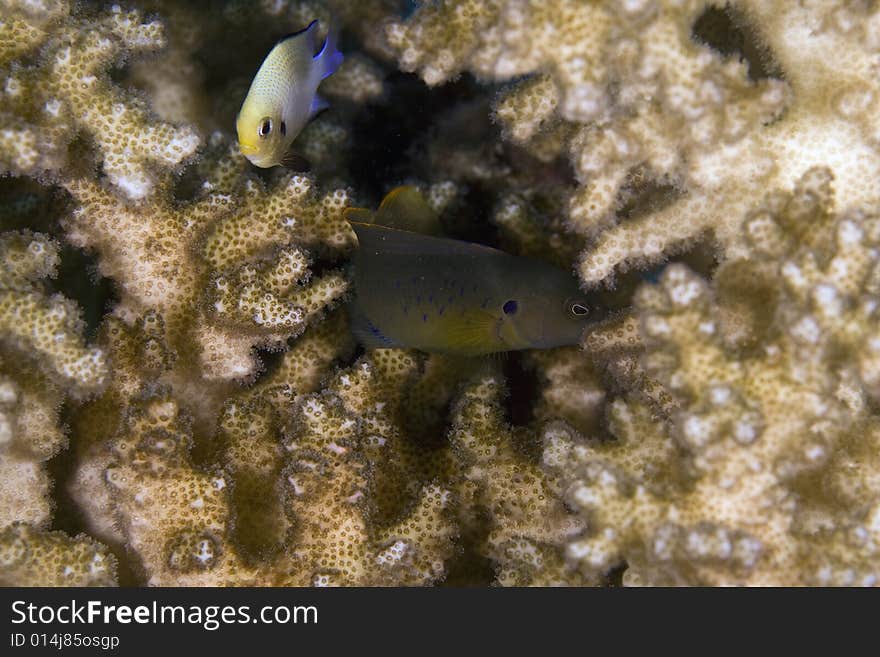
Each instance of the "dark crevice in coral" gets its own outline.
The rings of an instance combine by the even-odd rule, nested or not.
[[[483,510],[483,517],[477,522],[477,526],[461,536],[457,553],[445,563],[447,576],[439,585],[443,587],[483,587],[492,585],[495,581],[495,571],[492,561],[480,554],[485,544],[491,523],[487,513]]]
[[[488,220],[497,199],[491,190],[484,189],[481,185],[472,184],[467,187],[462,206],[466,209],[466,213],[462,212],[446,217],[444,223],[444,228],[448,236],[494,247],[499,247],[499,233],[497,227]]]
[[[632,305],[632,298],[636,288],[643,282],[652,270],[645,272],[637,270],[631,270],[616,275],[613,287],[596,289],[589,293],[589,301],[608,312],[612,312],[627,309]],[[654,269],[659,269],[665,266],[664,264]]]
[[[172,177],[171,184],[170,196],[176,203],[186,204],[195,202],[205,195],[204,181],[204,174],[195,166],[186,166],[179,175]]]
[[[119,62],[118,65],[107,70],[107,75],[113,84],[125,87],[127,85],[130,74],[130,67],[128,62]]]
[[[610,311],[621,310],[631,306],[634,293],[642,283],[657,283],[665,270],[671,263],[683,263],[706,280],[712,280],[719,263],[717,256],[717,250],[710,235],[705,235],[696,241],[680,247],[681,251],[669,253],[667,259],[655,265],[638,267],[616,273],[614,287],[595,290],[591,294],[596,303]]]
[[[718,250],[714,242],[714,237],[708,234],[703,236],[681,252],[670,258],[670,262],[682,263],[707,280],[712,280],[719,265]]]
[[[351,265],[344,260],[349,256],[334,250],[319,251],[313,249],[308,252],[310,260],[309,270],[310,274],[310,281],[340,269],[342,269],[344,273]]]
[[[651,172],[643,168],[636,168],[629,173],[629,179],[622,187],[618,195],[616,217],[620,223],[639,219],[649,214],[657,212],[675,202],[682,194],[681,190],[672,183],[654,178]],[[629,307],[636,288],[645,280],[655,282],[657,274],[666,266],[666,262],[645,271],[645,267],[638,266],[616,272],[613,286],[601,288],[590,293],[595,303],[611,312]]]
[[[82,317],[86,324],[86,339],[93,339],[101,319],[118,301],[113,292],[111,281],[99,275],[96,257],[67,243],[57,220],[70,212],[72,203],[69,196],[62,188],[47,186],[24,179],[9,177],[0,179],[0,230],[30,230],[48,235],[59,242],[60,262],[56,277],[45,281],[50,291],[59,293],[76,302],[82,312]]]
[[[80,133],[71,141],[67,148],[65,171],[65,178],[71,180],[76,178],[93,179],[97,182],[106,182],[106,175],[103,169],[103,158],[96,144],[85,135]]]
[[[609,412],[616,396],[621,396],[625,397],[628,391],[623,389],[621,385],[619,384],[615,375],[600,367],[600,374],[602,378],[603,387],[606,391],[606,397],[607,401],[604,412],[597,414],[594,430],[590,434],[590,439],[598,442],[602,444],[614,443],[618,442],[618,438],[614,434],[611,429]]]
[[[658,212],[671,204],[681,197],[682,193],[680,189],[673,184],[652,178],[650,172],[640,168],[630,172],[628,180],[621,188],[618,199],[618,207],[616,214],[618,221],[623,222]]]
[[[353,152],[350,164],[354,187],[368,195],[376,204],[390,188],[411,178],[414,172],[413,164],[425,159],[420,152],[426,141],[428,131],[439,115],[455,106],[484,92],[484,88],[477,84],[471,76],[464,75],[456,81],[439,87],[429,88],[415,74],[391,73],[386,80],[388,95],[387,101],[380,105],[366,104],[354,115],[352,124],[353,142],[359,145]]]
[[[250,565],[271,562],[283,548],[287,526],[283,519],[284,511],[282,503],[282,494],[277,483],[278,475],[263,477],[239,473],[231,493],[233,514],[231,532],[237,553]]]
[[[530,172],[536,186],[543,186],[551,188],[560,187],[574,188],[578,186],[578,179],[571,158],[564,154],[547,163],[531,154],[527,149],[518,145],[505,141],[502,145],[505,158],[516,172]]]
[[[425,452],[443,448],[447,443],[447,435],[450,427],[448,423],[456,397],[451,398],[430,409],[436,412],[429,416],[423,413],[417,415],[408,413],[408,409],[405,404],[403,412],[395,419],[403,429],[406,441],[414,443],[419,449]]]
[[[177,418],[182,431],[189,436],[189,457],[195,470],[214,474],[224,463],[223,452],[226,443],[218,437],[218,423],[221,406],[211,404],[210,413],[198,408],[198,401],[194,403],[181,403]],[[240,398],[241,388],[250,382],[246,380],[226,381],[222,386],[218,385],[211,391],[220,399]],[[146,399],[173,395],[173,386],[157,382],[145,384],[141,392],[141,398]],[[180,377],[194,376],[190,373],[199,370],[187,366],[186,370],[182,368],[178,371]]]
[[[719,304],[719,326],[727,348],[732,350],[742,359],[765,356],[764,348],[779,338],[779,332],[787,328],[778,324],[778,308],[780,292],[776,282],[768,274],[762,264],[748,259],[726,260],[713,278],[716,298]]]
[[[258,365],[256,372],[251,379],[246,382],[247,387],[252,387],[260,383],[271,376],[278,368],[286,351],[290,348],[292,341],[288,341],[287,346],[276,346],[257,348],[255,355]]]
[[[537,403],[540,392],[540,384],[534,369],[525,367],[522,353],[517,351],[508,353],[502,362],[502,370],[507,382],[509,393],[506,398],[505,408],[506,418],[509,423],[515,427],[524,427],[530,424],[534,416],[534,409]]]
[[[0,176],[0,230],[18,230],[27,229],[48,234],[54,237],[58,236],[57,216],[60,196],[55,189],[40,184],[30,179]]]
[[[759,34],[750,23],[747,15],[727,4],[724,8],[709,6],[692,25],[692,38],[712,48],[725,56],[736,56],[747,63],[749,78],[754,81],[770,78],[783,78],[782,70],[769,49],[762,41]]]
[[[51,529],[67,531],[71,536],[87,530],[78,507],[68,494],[68,483],[74,472],[76,464],[76,459],[72,457],[71,448],[67,447],[46,462],[48,472],[54,483],[51,493],[54,505],[54,510]],[[70,416],[71,412],[69,405],[65,404],[62,409],[62,416],[66,418]]]
[[[424,452],[444,448],[448,443],[447,437],[450,429],[453,409],[459,398],[457,393],[458,385],[467,380],[480,365],[480,359],[451,357],[443,356],[443,363],[447,369],[447,374],[459,383],[449,388],[432,387],[416,384],[408,389],[395,419],[403,430],[404,439],[416,445],[418,449]]]
[[[75,436],[69,436],[71,444],[46,462],[46,469],[53,484],[50,495],[53,506],[52,522],[49,529],[53,531],[62,531],[71,536],[83,534],[91,535],[81,511],[69,493],[71,480],[75,474],[78,459],[73,456]],[[144,584],[136,571],[138,567],[138,560],[136,556],[128,554],[124,548],[109,541],[100,541],[114,553],[117,561],[117,575],[120,586],[135,586]],[[61,425],[69,435],[71,426],[75,426],[74,417],[78,410],[69,403],[65,403],[61,410]]]
[[[356,343],[355,347],[350,356],[347,358],[340,360],[337,364],[338,370],[347,370],[355,365],[354,364],[366,354],[366,350],[360,343]]]
[[[628,564],[624,561],[608,570],[604,575],[604,580],[602,585],[608,587],[623,587],[623,576],[628,568]]]
[[[495,573],[491,560],[480,555],[477,546],[471,546],[465,548],[463,553],[447,564],[447,578],[438,586],[457,588],[473,588],[490,586],[495,583]]]
[[[101,318],[119,303],[119,299],[110,280],[101,276],[98,271],[97,258],[83,250],[64,244],[60,252],[61,259],[58,276],[53,283],[53,287],[70,299],[74,300],[82,310],[82,316],[86,324],[86,337],[90,340],[94,340]]]

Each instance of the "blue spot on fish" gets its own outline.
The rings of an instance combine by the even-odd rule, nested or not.
[[[423,314],[422,318],[423,320],[423,322],[427,322],[428,315],[427,314]]]
[[[445,310],[445,306],[444,306],[440,308],[438,313],[441,317],[444,314]]]
[[[459,292],[459,296],[462,297],[464,296],[464,287],[463,284],[460,288]]]

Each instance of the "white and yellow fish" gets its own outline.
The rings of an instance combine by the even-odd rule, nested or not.
[[[292,142],[312,117],[326,107],[326,102],[316,93],[320,82],[337,70],[343,60],[343,55],[336,49],[336,36],[331,26],[321,49],[315,55],[318,21],[313,21],[308,27],[279,41],[265,58],[254,78],[237,118],[236,126],[241,153],[256,166],[265,168],[280,165],[288,154]]]

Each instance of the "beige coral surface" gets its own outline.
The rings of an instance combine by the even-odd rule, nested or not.
[[[20,585],[877,585],[880,574],[880,158],[880,8],[857,0],[733,0],[445,0],[413,6],[396,0],[225,2],[197,21],[187,3],[153,0],[125,4],[0,1],[0,409],[0,583]],[[572,269],[592,303],[612,310],[577,346],[481,360],[356,347],[348,325],[349,257],[357,242],[342,213],[350,204],[367,207],[402,181],[420,186],[448,232]],[[346,64],[321,87],[331,104],[296,140],[311,171],[254,170],[237,151],[232,125],[250,78],[271,42],[315,19],[339,22]]]

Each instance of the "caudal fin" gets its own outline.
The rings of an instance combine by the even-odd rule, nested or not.
[[[321,50],[313,57],[319,68],[320,80],[324,79],[336,71],[342,63],[344,59],[343,55],[337,48],[337,26],[331,24]]]

